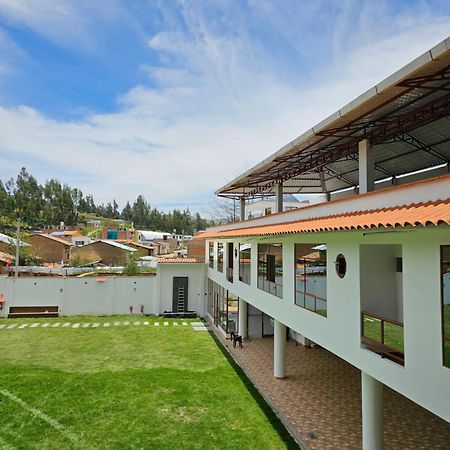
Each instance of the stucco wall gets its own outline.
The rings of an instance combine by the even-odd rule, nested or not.
[[[6,300],[5,308],[0,312],[1,317],[6,317],[10,306],[58,306],[60,315],[64,316],[77,315],[96,315],[127,314],[129,306],[133,305],[136,313],[139,309],[139,305],[143,304],[145,308],[145,313],[155,314],[159,312],[156,296],[156,288],[157,282],[156,277],[107,277],[105,282],[100,282],[95,278],[66,278],[44,277],[14,279],[3,276],[0,279],[0,293],[4,293]]]
[[[450,422],[450,370],[442,365],[442,345],[440,279],[440,245],[450,245],[450,229],[447,225],[438,227],[392,230],[373,230],[307,234],[283,237],[277,236],[273,242],[283,242],[283,298],[278,298],[256,288],[257,239],[247,239],[240,241],[252,243],[251,286],[238,281],[238,265],[235,265],[234,283],[228,282],[224,274],[208,268],[208,277],[226,288],[267,314],[282,322],[295,331],[310,339],[436,414]],[[394,270],[394,278],[388,282],[398,294],[403,293],[405,363],[404,367],[361,347],[361,284],[365,279],[361,274],[361,245],[392,245],[396,250],[393,256],[398,256],[399,245],[403,259],[402,286],[400,287]],[[321,242],[327,245],[327,318],[294,305],[294,243]],[[347,261],[347,275],[342,279],[337,276],[334,263],[339,253],[344,255]],[[373,281],[381,285],[386,282],[381,273],[373,274]],[[259,242],[270,243],[269,237]]]
[[[207,294],[206,273],[206,264],[200,263],[189,264],[189,263],[184,264],[176,263],[172,264],[168,263],[158,264],[158,280],[157,297],[159,300],[159,313],[172,310],[173,282],[173,277],[188,277],[188,309],[196,311],[199,316],[204,316],[206,309]]]

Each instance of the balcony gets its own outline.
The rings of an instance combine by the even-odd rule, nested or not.
[[[366,348],[378,354],[383,358],[388,359],[401,365],[404,365],[404,348],[403,323],[388,319],[375,314],[364,311],[361,314],[361,327],[362,345]]]

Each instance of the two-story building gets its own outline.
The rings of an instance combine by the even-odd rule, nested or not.
[[[266,334],[274,334],[274,377],[284,378],[286,374],[285,356],[287,327],[308,342],[314,342],[361,370],[363,449],[383,449],[383,384],[450,422],[450,120],[450,38],[418,58],[217,191],[217,195],[241,201],[241,222],[211,228],[199,236],[206,242],[205,257],[208,264],[208,319],[224,333],[236,332],[245,337],[261,337]],[[275,196],[276,213],[245,221],[247,200],[269,195]],[[283,195],[323,194],[324,202],[283,213]]]

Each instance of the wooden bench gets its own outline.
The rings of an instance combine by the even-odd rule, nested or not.
[[[59,315],[58,306],[13,306],[9,308],[8,318],[36,317],[58,317]]]

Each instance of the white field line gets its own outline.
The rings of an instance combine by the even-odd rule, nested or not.
[[[0,436],[0,448],[3,450],[15,450],[15,447],[14,447],[9,444]]]
[[[24,401],[12,393],[7,390],[0,390],[1,394],[6,397],[23,407],[27,411],[31,413],[34,416],[40,419],[45,422],[59,432],[65,437],[69,440],[74,443],[79,443],[79,437],[73,433],[67,430],[67,428],[56,420],[36,408],[30,406]]]

